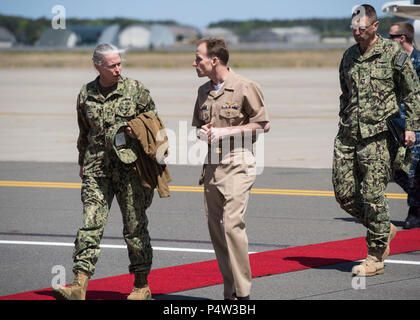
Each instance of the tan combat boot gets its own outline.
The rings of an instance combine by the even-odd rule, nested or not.
[[[391,242],[394,238],[397,232],[397,227],[391,223],[391,227],[390,232],[389,234],[386,248],[382,256],[382,261],[384,261],[388,256],[390,252],[390,244]]]
[[[383,253],[378,251],[369,250],[367,257],[361,264],[353,267],[352,272],[353,276],[367,276],[365,277],[372,276],[382,274],[384,273],[384,263],[382,259]]]
[[[151,300],[152,298],[151,292],[148,285],[147,278],[148,274],[146,273],[135,273],[135,278],[132,292],[131,293],[127,298],[127,300]]]
[[[75,274],[74,279],[72,285],[68,286],[69,287],[64,287],[60,285],[56,288],[53,289],[53,296],[58,300],[85,300],[87,287],[89,279],[90,279],[90,275],[85,272],[77,269],[74,273]]]

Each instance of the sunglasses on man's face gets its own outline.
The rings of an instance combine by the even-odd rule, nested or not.
[[[406,36],[403,34],[390,34],[388,35],[389,39],[393,39],[398,38],[402,36]]]

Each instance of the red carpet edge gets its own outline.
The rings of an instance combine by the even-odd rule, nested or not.
[[[364,259],[367,253],[365,237],[350,239],[281,249],[251,254],[250,259],[253,278],[296,271],[349,262]],[[216,260],[207,261],[151,270],[149,277],[149,285],[153,295],[166,294],[204,287],[223,283]],[[91,280],[88,285],[87,300],[118,300],[125,299],[132,289],[133,275],[123,275]],[[420,228],[398,232],[391,244],[390,255],[420,250]],[[38,290],[9,295],[0,297],[0,300],[53,300],[50,287]]]

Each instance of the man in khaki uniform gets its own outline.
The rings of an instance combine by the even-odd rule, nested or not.
[[[227,66],[229,55],[225,42],[220,39],[202,39],[197,46],[196,58],[193,64],[199,77],[208,77],[210,80],[199,88],[192,123],[198,130],[198,137],[209,144],[207,162],[204,166],[201,180],[204,184],[205,195],[204,199],[210,235],[224,282],[224,299],[249,299],[251,284],[251,273],[248,254],[248,241],[245,228],[244,217],[249,196],[249,192],[255,180],[255,160],[252,150],[252,144],[256,139],[257,131],[265,132],[269,131],[269,121],[260,87],[253,82],[235,73]]]

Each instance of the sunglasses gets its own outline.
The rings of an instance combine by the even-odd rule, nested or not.
[[[402,36],[405,36],[405,34],[388,34],[389,39],[393,39],[398,38]]]
[[[361,27],[355,24],[352,24],[349,26],[351,30],[355,31],[358,30],[358,31],[363,33],[364,32],[378,21],[375,21],[369,25],[365,27]]]

